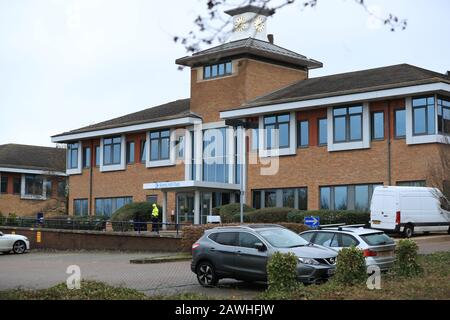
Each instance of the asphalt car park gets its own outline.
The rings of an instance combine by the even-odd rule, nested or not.
[[[102,281],[112,285],[133,288],[151,295],[156,294],[171,294],[189,292],[204,294],[211,296],[234,296],[244,298],[251,298],[266,288],[265,283],[249,283],[226,279],[222,280],[217,288],[204,288],[199,285],[196,278],[190,267],[191,261],[184,261],[154,264],[129,264],[130,259],[144,258],[162,254],[160,253],[136,253],[81,251],[77,252],[39,251],[31,250],[31,252],[22,255],[10,254],[0,254],[0,290],[16,288],[20,287],[30,289],[46,288],[66,281],[69,276],[66,271],[69,266],[76,265],[80,267],[81,275],[83,279]],[[412,238],[418,243],[420,252],[424,254],[440,251],[450,251],[450,236],[443,234],[420,236]]]

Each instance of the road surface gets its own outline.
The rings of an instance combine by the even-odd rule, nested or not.
[[[216,297],[225,296],[234,296],[238,298],[251,298],[266,288],[264,284],[250,284],[229,280],[221,280],[219,288],[203,288],[198,284],[194,274],[190,271],[190,261],[185,261],[155,264],[130,264],[129,260],[139,258],[149,257],[162,254],[140,253],[98,252],[45,252],[33,251],[24,255],[0,254],[0,290],[22,287],[29,289],[35,289],[46,288],[66,281],[69,274],[65,273],[69,266],[76,265],[80,267],[82,279],[102,281],[117,286],[122,286],[136,289],[150,295],[157,294],[170,294],[188,292],[198,293]],[[420,253],[425,254],[442,251],[450,251],[450,235],[417,236],[413,239],[418,243]]]

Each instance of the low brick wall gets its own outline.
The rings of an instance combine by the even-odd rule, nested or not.
[[[12,233],[13,231],[17,234],[23,235],[29,238],[32,249],[80,250],[109,250],[132,251],[163,252],[177,252],[181,251],[181,239],[174,237],[160,237],[148,234],[136,234],[113,232],[83,231],[75,231],[47,229],[4,227],[0,227],[0,231],[4,233]],[[37,243],[37,238],[38,232],[41,232],[41,242]]]

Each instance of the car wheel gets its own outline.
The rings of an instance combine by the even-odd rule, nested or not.
[[[197,267],[197,273],[196,271],[198,281],[202,286],[207,287],[216,286],[219,280],[217,276],[214,268],[212,264],[208,262],[200,262]]]
[[[18,240],[20,241],[16,241],[13,245],[13,252],[16,254],[23,254],[26,250],[26,245],[24,241]]]
[[[405,226],[403,232],[404,237],[409,238],[411,238],[413,236],[414,232],[414,227],[411,225],[409,224]]]

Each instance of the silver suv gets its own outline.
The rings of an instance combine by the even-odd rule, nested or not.
[[[297,272],[297,279],[304,283],[317,283],[325,281],[334,274],[337,253],[333,250],[310,243],[295,233],[279,225],[244,225],[229,227],[219,227],[205,231],[204,235],[192,246],[193,259],[191,265],[191,269],[197,276],[198,281],[203,286],[215,286],[220,279],[227,278],[248,281],[267,281],[267,275],[266,268],[269,257],[276,251],[285,253],[292,252],[298,257]]]

